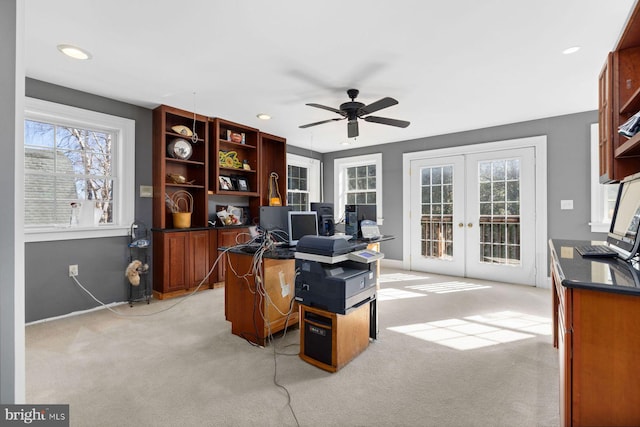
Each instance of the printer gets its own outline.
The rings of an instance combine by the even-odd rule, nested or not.
[[[382,254],[366,249],[367,244],[362,242],[352,243],[344,238],[332,236],[313,236],[309,235],[301,238],[298,242],[295,253],[296,263],[295,299],[301,304],[340,314],[345,314],[369,301],[375,300],[376,292],[376,268],[372,261],[382,258]]]

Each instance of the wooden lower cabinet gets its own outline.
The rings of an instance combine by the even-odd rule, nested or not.
[[[154,297],[162,299],[179,296],[192,291],[201,283],[206,276],[210,267],[209,260],[209,230],[189,230],[185,231],[153,231],[154,246],[153,279]],[[205,280],[199,289],[209,289],[209,280]]]
[[[560,426],[640,426],[640,369],[638,365],[638,355],[640,351],[640,297],[636,296],[588,289],[566,288],[561,283],[557,269],[552,262],[553,303],[554,307],[554,345],[559,349],[560,397]]]
[[[253,255],[228,252],[227,262],[232,264],[235,271],[242,276],[247,275],[241,278],[232,273],[227,276],[225,282],[225,318],[231,322],[231,330],[233,334],[259,345],[265,345],[270,334],[275,334],[289,327],[298,326],[298,310],[294,301],[295,285],[295,259],[279,259],[263,258],[260,267],[262,271],[262,283],[257,283],[255,276],[251,273],[253,266]]]
[[[250,240],[249,227],[233,227],[231,228],[220,228],[216,229],[217,233],[217,247],[227,247],[234,246],[240,243],[245,243]],[[217,282],[222,282],[224,283],[226,275],[226,257],[223,255],[218,262],[217,271]],[[218,252],[216,255],[220,255]]]

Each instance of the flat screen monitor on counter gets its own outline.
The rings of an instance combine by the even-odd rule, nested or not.
[[[274,240],[279,243],[288,243],[288,212],[291,211],[291,207],[287,206],[261,206],[260,209],[259,223],[261,228],[264,232],[269,232]]]
[[[301,237],[307,235],[311,235],[318,236],[318,230],[317,213],[314,211],[288,211],[288,224],[289,246],[295,246]]]
[[[618,194],[610,228],[608,235],[607,242],[620,253],[620,258],[629,259],[633,257],[637,254],[640,243],[640,239],[638,235],[638,231],[640,224],[640,174],[636,174],[624,179],[619,185]]]

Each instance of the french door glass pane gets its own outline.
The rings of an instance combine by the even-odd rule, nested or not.
[[[433,167],[426,167],[421,169],[421,226],[421,255],[428,258],[447,259],[453,259],[453,165]]]
[[[478,163],[479,200],[480,254],[480,262],[493,264],[514,265],[520,265],[520,159],[510,159],[508,160],[498,160],[482,161]]]

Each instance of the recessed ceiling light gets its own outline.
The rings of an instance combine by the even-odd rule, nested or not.
[[[580,50],[580,46],[572,46],[574,47],[570,47],[562,51],[563,54],[567,55],[572,54]]]
[[[257,114],[257,117],[262,120],[267,120],[271,119],[271,116],[265,113],[261,113]]]
[[[65,44],[61,44],[57,46],[59,51],[68,56],[75,59],[86,60],[92,58],[92,55],[87,51],[75,46]]]

